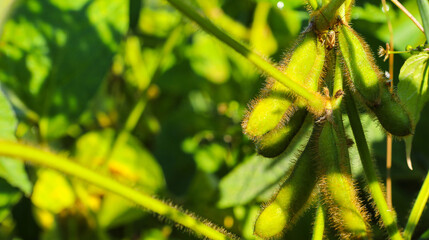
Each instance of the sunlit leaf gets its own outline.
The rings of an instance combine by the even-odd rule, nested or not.
[[[38,180],[36,181],[31,199],[32,199],[33,204],[39,208],[49,211],[52,213],[59,213],[63,210],[67,208],[72,207],[75,203],[76,197],[73,191],[72,187],[69,182],[64,176],[57,172],[52,170],[44,169],[40,169],[38,173]]]
[[[180,21],[180,15],[176,12],[170,10],[164,7],[156,6],[158,8],[155,10],[149,7],[142,8],[140,15],[141,16],[138,25],[141,31],[145,33],[160,37],[166,37],[171,31]]]
[[[66,133],[70,124],[75,122],[87,106],[89,101],[95,94],[110,68],[114,51],[118,49],[118,44],[128,25],[127,11],[128,1],[114,1],[100,0],[88,2],[88,0],[74,1],[40,1],[31,0],[23,2],[17,9],[13,17],[6,23],[1,41],[5,44],[0,50],[2,57],[0,61],[0,81],[4,82],[27,106],[41,116],[40,129],[43,137],[50,138],[60,137]]]
[[[103,172],[124,183],[133,185],[145,193],[152,194],[159,191],[165,186],[165,182],[161,168],[153,157],[141,144],[137,139],[128,134],[123,135],[125,140],[117,144],[112,150],[115,133],[112,129],[106,129],[98,132],[90,132],[84,135],[77,141],[76,150],[77,159],[83,164],[92,168],[96,168],[99,172]],[[135,205],[126,200],[109,193],[104,193],[103,199],[97,213],[97,217],[102,227],[111,227],[126,223],[142,216],[142,211],[136,211]],[[99,194],[99,190],[95,190],[93,194]],[[89,189],[89,195],[93,189]]]
[[[250,44],[254,47],[259,51],[266,56],[269,56],[276,52],[277,48],[277,43],[267,22],[267,20],[271,7],[269,4],[263,3],[258,3],[254,14],[254,18],[251,29],[250,34]]]
[[[220,43],[207,34],[201,32],[197,32],[193,37],[194,43],[188,53],[191,61],[191,65],[195,72],[199,74],[208,80],[214,83],[223,83],[229,79],[230,75],[230,67],[227,56],[223,47]]]
[[[125,62],[129,68],[125,74],[127,81],[134,87],[140,90],[143,90],[147,88],[150,82],[150,76],[148,71],[148,67],[146,63],[143,58],[140,43],[139,38],[135,36],[130,36],[132,37],[128,37],[125,43]],[[151,58],[152,62],[156,62],[155,58]]]
[[[429,54],[425,53],[419,53],[421,54],[414,55],[407,59],[400,71],[398,89],[398,95],[402,101],[405,107],[411,115],[411,119],[413,120],[413,129],[419,120],[421,111],[426,103],[429,99],[428,88],[428,64]],[[411,152],[413,135],[405,138],[407,159],[408,166],[412,169],[411,162]]]

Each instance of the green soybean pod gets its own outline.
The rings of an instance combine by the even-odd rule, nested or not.
[[[337,229],[341,239],[364,239],[368,238],[367,227],[365,219],[365,213],[358,199],[349,170],[348,163],[349,162],[348,151],[345,137],[335,131],[332,123],[326,122],[322,127],[318,140],[317,146],[319,169],[319,175],[322,176],[319,184],[323,199],[323,206],[328,215],[331,224],[333,224],[333,228]]]
[[[410,116],[403,106],[400,102],[398,97],[394,93],[390,93],[387,87],[382,87],[381,99],[379,103],[375,103],[369,106],[369,107],[376,116],[382,126],[385,130],[393,135],[397,136],[402,137],[412,134],[412,122]]]
[[[266,157],[275,157],[283,152],[297,133],[301,127],[307,114],[304,103],[299,100],[295,100],[290,90],[277,81],[270,79],[265,90],[262,93],[260,98],[251,103],[250,108],[242,124],[244,133],[255,141],[259,154]],[[325,53],[323,46],[318,42],[316,34],[312,32],[307,32],[303,36],[294,49],[292,54],[284,64],[283,71],[292,76],[298,81],[305,84],[307,88],[317,92],[319,81],[323,72]]]
[[[358,37],[356,33],[348,25],[341,25],[338,38],[342,56],[346,67],[344,71],[349,78],[349,82],[352,89],[360,95],[363,101],[375,115],[385,130],[393,135],[401,137],[412,134],[412,123],[409,115],[396,96],[390,92],[384,82],[385,79],[377,68],[366,44],[363,40]]]
[[[380,99],[380,87],[384,81],[383,75],[377,66],[369,48],[365,41],[359,37],[357,33],[348,25],[340,25],[338,29],[338,38],[339,48],[345,64],[344,71],[346,74],[346,78],[350,88],[353,92],[357,92],[365,102],[378,102]]]
[[[275,196],[262,210],[256,221],[254,229],[254,233],[260,237],[266,239],[281,235],[284,230],[292,227],[301,214],[309,205],[313,191],[317,181],[317,177],[312,154],[309,143],[297,161],[291,174],[281,186],[278,192]]]
[[[284,152],[292,140],[296,137],[298,133],[303,127],[303,122],[304,122],[308,112],[305,108],[296,108],[289,118],[287,124],[278,127],[270,131],[261,137],[257,139],[255,143],[257,152],[262,156],[272,158],[277,156]]]

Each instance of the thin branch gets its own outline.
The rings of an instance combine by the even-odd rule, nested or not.
[[[380,214],[382,220],[387,231],[389,235],[392,240],[401,240],[403,239],[398,228],[394,215],[394,211],[388,207],[386,200],[384,197],[380,182],[378,180],[374,166],[371,157],[369,149],[364,133],[363,129],[355,103],[350,91],[347,91],[345,95],[346,99],[345,101],[346,105],[347,112],[360,157],[364,171],[366,179],[371,195],[375,203]]]
[[[297,95],[306,100],[310,110],[317,116],[321,116],[325,111],[326,100],[318,93],[310,90],[298,82],[293,80],[293,76],[288,75],[282,72],[262,57],[254,52],[234,38],[223,31],[215,25],[209,20],[203,16],[192,7],[186,4],[181,0],[167,0],[168,2],[183,14],[195,22],[206,31],[245,57],[259,68],[291,90]]]
[[[204,221],[199,220],[195,217],[183,212],[172,206],[150,196],[119,183],[112,179],[101,175],[78,164],[66,158],[26,145],[14,142],[4,141],[0,141],[0,156],[6,156],[15,159],[20,159],[26,163],[30,163],[35,165],[47,167],[64,173],[70,176],[75,177],[120,196],[133,202],[146,209],[159,214],[176,222],[192,230],[199,235],[205,236],[210,239],[216,239],[220,240],[235,239],[229,234],[225,234],[226,231]]]
[[[386,156],[386,191],[387,203],[390,209],[393,207],[392,200],[392,184],[391,177],[392,155],[392,135],[389,133],[387,133],[386,150],[387,151]],[[387,21],[389,31],[389,35],[390,43],[389,42],[390,49],[394,49],[394,44],[393,29],[392,24],[390,20],[387,8],[386,0],[382,0],[382,2]],[[390,78],[389,89],[391,93],[393,90],[393,86],[394,64],[394,54],[390,52],[389,57],[389,74]]]
[[[391,0],[400,10],[404,12],[417,27],[424,33],[424,30],[422,26],[410,12],[397,0]]]
[[[415,229],[419,221],[423,211],[425,207],[429,197],[429,173],[428,173],[425,179],[422,187],[414,204],[409,217],[406,227],[404,231],[404,239],[406,240],[410,240]]]

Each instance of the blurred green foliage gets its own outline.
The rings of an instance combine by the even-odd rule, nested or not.
[[[265,159],[256,155],[252,143],[242,135],[240,123],[248,102],[256,96],[266,77],[245,59],[183,17],[163,0],[41,0],[12,1],[4,0],[0,4],[0,83],[0,137],[30,143],[73,158],[81,164],[142,191],[181,206],[246,239],[253,239],[253,224],[262,202],[268,200],[286,174],[297,152],[302,148],[298,142],[282,156],[274,159]],[[144,240],[177,239],[194,239],[193,235],[178,229],[112,194],[50,170],[26,166],[16,161],[0,158],[0,239],[139,239]],[[274,62],[279,63],[298,35],[307,25],[309,16],[302,0],[275,1],[269,0],[217,1],[189,0],[219,26]],[[393,199],[400,225],[404,226],[414,198],[429,167],[429,151],[427,144],[429,109],[425,107],[415,134],[412,154],[415,170],[411,172],[406,168],[403,142],[394,142]],[[389,36],[386,20],[379,1],[359,0],[352,14],[352,25],[369,43],[374,52],[388,40]],[[424,35],[390,3],[389,15],[393,23],[396,49],[402,50],[409,44],[414,46],[424,42]],[[380,177],[384,177],[385,135],[373,119],[365,115],[364,121],[375,159],[380,168]],[[309,211],[284,238],[308,239],[314,211]],[[359,160],[354,147],[352,151],[355,177],[362,182]],[[425,213],[417,229],[416,237],[429,228],[429,214]],[[407,0],[402,2],[414,15],[419,16],[416,1]],[[396,58],[395,73],[396,77],[407,55]],[[386,238],[379,229],[373,229],[376,240]],[[387,71],[387,65],[377,58],[382,69]]]

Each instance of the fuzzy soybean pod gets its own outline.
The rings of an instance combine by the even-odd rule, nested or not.
[[[332,123],[326,122],[322,127],[317,143],[318,160],[321,179],[319,183],[323,201],[323,206],[328,214],[329,221],[338,232],[341,239],[368,239],[366,220],[365,222],[365,213],[357,197],[353,182],[351,178],[351,174],[347,165],[349,160],[346,138],[336,131]]]
[[[407,136],[412,133],[412,122],[410,116],[401,103],[396,95],[388,90],[387,87],[383,87],[382,89],[380,102],[369,105],[369,107],[376,116],[383,128],[387,131],[393,135],[401,137]]]
[[[300,101],[295,99],[292,92],[282,84],[272,79],[269,79],[265,88],[262,92],[259,98],[251,102],[248,113],[244,119],[242,125],[244,133],[252,139],[255,143],[259,154],[266,157],[275,157],[282,153],[287,147],[301,127],[307,114],[304,104]],[[325,51],[322,45],[318,41],[315,33],[310,31],[303,34],[285,62],[283,67],[283,71],[313,91],[318,91],[319,80],[322,74],[323,70],[325,55]]]
[[[393,135],[401,137],[406,136],[412,133],[412,123],[409,115],[396,96],[390,93],[385,83],[385,79],[376,65],[367,45],[348,25],[342,25],[339,30],[338,39],[345,67],[344,70],[346,77],[346,81],[351,89],[360,96],[360,98],[373,112],[385,130]]]
[[[338,41],[341,53],[345,62],[344,69],[349,86],[352,91],[359,94],[365,102],[376,102],[380,100],[380,88],[384,81],[383,75],[377,66],[368,46],[364,40],[360,38],[356,32],[348,25],[340,25],[338,29]]]
[[[310,204],[313,191],[316,184],[317,178],[314,162],[314,158],[311,149],[307,146],[297,161],[291,174],[281,186],[278,192],[275,196],[263,209],[257,219],[255,224],[254,233],[263,239],[267,239],[281,235],[284,230],[292,227],[301,214]]]

